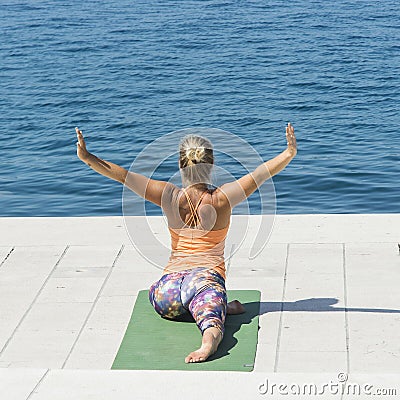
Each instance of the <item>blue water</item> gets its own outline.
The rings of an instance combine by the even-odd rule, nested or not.
[[[143,148],[152,141],[175,130],[190,127],[212,127],[231,132],[251,144],[266,161],[285,149],[285,125],[289,121],[294,125],[298,143],[298,154],[288,167],[274,178],[278,213],[400,213],[399,175],[400,130],[400,8],[397,0],[373,1],[350,0],[234,1],[203,0],[161,1],[18,1],[0,2],[0,144],[0,215],[7,216],[121,215],[122,185],[93,172],[77,158],[74,127],[79,126],[85,135],[89,151],[100,157],[128,168]],[[177,171],[176,161],[168,161],[153,177],[166,180]],[[227,159],[226,166],[237,178],[243,169]],[[160,215],[158,208],[150,203],[146,206],[150,215]],[[257,213],[257,203],[253,202],[253,212]]]

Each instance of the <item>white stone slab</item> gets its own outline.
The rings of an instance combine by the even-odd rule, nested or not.
[[[3,264],[0,270],[0,284],[4,285],[4,290],[6,286],[14,285],[13,290],[18,287],[17,283],[23,284],[26,283],[31,283],[33,279],[47,277],[54,267],[65,249],[65,246],[17,246]],[[0,295],[4,292],[1,290]]]
[[[103,400],[117,399],[122,400],[135,398],[142,399],[170,399],[185,398],[189,395],[197,399],[205,398],[214,399],[228,398],[234,400],[268,398],[310,399],[310,395],[287,394],[280,394],[277,389],[281,387],[282,393],[288,390],[291,385],[299,385],[307,390],[307,386],[310,382],[320,389],[332,379],[332,373],[308,374],[273,374],[262,372],[239,372],[203,371],[199,372],[181,371],[128,371],[66,370],[51,370],[32,396],[30,400],[52,400],[56,398],[60,400],[76,398]],[[338,396],[327,393],[318,395],[318,399],[334,399]],[[181,385],[172,385],[171,382],[181,382]],[[271,396],[272,387],[275,393]],[[286,384],[286,389],[281,386]],[[269,393],[263,395],[263,391]]]
[[[60,263],[56,268],[60,270],[71,269],[80,269],[85,270],[92,267],[98,268],[100,267],[111,268],[121,249],[121,244],[112,244],[108,245],[102,244],[98,245],[70,245],[67,252]]]
[[[85,369],[96,368],[103,368],[110,369],[118,350],[130,319],[135,302],[137,296],[115,296],[109,297],[101,296],[95,306],[88,320],[63,368],[78,368]]]
[[[327,243],[370,242],[392,242],[397,241],[400,233],[400,214],[304,214],[302,215],[277,215],[271,238],[269,242],[274,243],[280,242],[285,243]]]
[[[324,372],[329,372],[336,373],[347,370],[347,351],[279,351],[278,368],[276,372],[286,373],[287,372],[313,372],[317,373]]]
[[[346,340],[345,317],[343,312],[331,312],[324,311],[320,312],[283,312],[280,345],[279,351],[346,351]]]
[[[45,286],[36,301],[39,303],[48,302],[94,302],[100,291],[102,286],[105,281],[121,250],[121,246],[111,245],[105,246],[69,246],[68,250],[63,258],[58,265],[52,277],[47,281]]]
[[[298,274],[310,276],[314,274],[324,274],[328,273],[339,274],[343,275],[343,245],[332,243],[300,244],[289,244],[288,271],[291,275]]]
[[[102,292],[102,295],[107,296],[130,296],[135,295],[141,290],[145,290],[150,288],[151,284],[161,277],[161,272],[156,276],[152,276],[148,274],[138,273],[132,270],[113,268],[107,281]]]
[[[60,302],[56,302],[52,303],[41,303],[34,304],[18,329],[17,333],[20,334],[26,329],[38,330],[39,331],[46,329],[50,330],[73,331],[79,329],[86,317],[87,313],[92,308],[92,303]]]
[[[394,242],[398,240],[400,227],[400,214],[307,214],[303,215],[276,215],[272,230],[271,236],[266,238],[267,243],[325,243],[362,242]],[[23,245],[75,244],[80,245],[119,244],[123,243],[130,244],[131,240],[125,228],[123,216],[105,217],[4,217],[0,219],[0,245],[4,246]],[[261,219],[257,215],[245,216],[234,215],[233,218],[240,224],[242,220],[250,220],[250,225],[244,246],[251,247]],[[164,236],[164,242],[169,235],[162,216],[154,216],[152,217],[136,217],[152,220],[151,225],[155,227],[155,233]],[[233,242],[239,243],[236,238],[232,237]]]
[[[233,257],[227,276],[227,289],[256,289],[262,292],[258,350],[254,373],[210,373],[210,383],[218,374],[218,387],[226,397],[260,395],[247,385],[261,371],[270,374],[275,365],[283,372],[301,365],[306,357],[309,375],[272,375],[277,378],[298,376],[319,377],[313,371],[319,365],[322,371],[331,366],[341,366],[346,350],[346,337],[344,303],[347,295],[350,371],[399,372],[398,339],[400,309],[398,240],[400,231],[399,214],[373,215],[278,215],[262,257],[254,263],[241,250]],[[84,368],[109,368],[130,315],[129,298],[160,276],[161,269],[148,264],[130,242],[121,217],[83,218],[0,218],[0,253],[17,246],[0,268],[0,341],[11,340],[0,358],[0,368],[34,367],[77,368],[84,374]],[[103,375],[100,383],[88,384],[91,375],[76,375],[70,380],[61,378],[58,386],[46,386],[47,376],[31,398],[56,398],[60,393],[67,398],[93,395],[96,399],[116,394],[118,399],[138,394],[138,398],[145,398],[149,388],[159,384],[162,389],[158,395],[177,397],[175,387],[169,394],[165,389],[172,379],[182,379],[182,370],[175,376],[168,371],[152,371],[151,386],[146,386],[146,371],[107,371],[114,377],[116,372],[134,373],[125,376],[128,384],[102,381],[109,379]],[[169,238],[162,217],[150,217],[155,234],[164,241]],[[74,288],[67,297],[60,297],[52,285],[70,281]],[[182,389],[182,393],[198,383],[200,374],[195,372]],[[163,258],[167,252],[160,248],[143,248]],[[66,245],[70,246],[57,268],[53,268]],[[47,284],[30,310],[31,304],[47,279]],[[96,298],[98,302],[85,326],[85,321]],[[255,229],[256,217],[250,224],[249,239]],[[231,394],[230,391],[242,376],[244,380]],[[289,248],[286,276],[285,269],[287,243]],[[25,318],[13,335],[16,326],[27,311]],[[101,293],[98,284],[102,279],[105,284]],[[343,242],[345,247],[345,263],[343,271]],[[75,300],[90,300],[80,304]],[[283,288],[286,296],[282,304]],[[109,281],[104,282],[110,270]],[[278,362],[274,359],[278,349]],[[122,243],[126,247],[120,252]]]
[[[276,355],[276,340],[274,344],[273,342],[265,343],[257,342],[257,348],[255,361],[254,372],[260,372],[273,373],[274,371]]]
[[[375,285],[370,281],[374,279],[373,275],[368,279],[363,279],[360,277],[356,282],[351,279],[347,286],[348,305],[349,309],[357,310],[358,309],[366,309],[370,312],[375,311],[377,312],[400,313],[400,294],[395,286],[396,286],[395,282],[400,282],[394,277],[385,277],[387,278],[376,277]],[[365,285],[361,285],[363,281]]]
[[[53,278],[106,278],[109,272],[111,267],[67,267],[63,268],[58,268],[53,272],[52,277]]]
[[[82,350],[79,354],[69,358],[65,364],[61,367],[65,369],[78,370],[86,369],[101,370],[110,370],[114,361],[118,348],[115,352],[107,353],[104,349],[98,353],[87,353]]]
[[[62,368],[63,362],[64,357],[65,359],[65,352],[60,353],[55,351],[51,353],[47,352],[38,356],[35,354],[31,354],[12,361],[7,361],[9,369],[22,368],[26,369],[35,368],[44,368],[44,366],[48,366],[49,369],[57,369]]]
[[[283,277],[250,277],[246,276],[242,277],[240,274],[233,272],[229,272],[226,281],[226,286],[227,290],[259,290],[261,293],[261,300],[266,299],[270,301],[281,301],[282,297],[283,283]]]
[[[233,250],[234,252],[229,263],[229,268],[232,273],[242,271],[245,276],[264,277],[271,277],[282,276],[285,271],[285,264],[287,253],[287,244],[269,244],[254,258],[250,259],[250,248],[246,247],[241,247],[237,250]]]
[[[367,308],[385,308],[389,309],[400,310],[399,304],[400,298],[400,294],[397,283],[400,282],[400,274],[396,272],[390,272],[386,273],[382,271],[375,271],[368,274],[363,274],[347,276],[347,285],[348,303],[349,307],[358,307],[362,305]]]
[[[162,247],[157,245],[138,245],[136,248],[132,246],[125,246],[124,251],[121,255],[125,258],[118,262],[118,268],[126,268],[131,270],[133,269],[137,271],[150,273],[154,270],[162,272],[167,264],[171,252],[171,248]]]
[[[382,274],[400,274],[400,254],[398,244],[397,242],[392,242],[388,243],[345,243],[346,265],[346,274],[349,276],[355,275],[356,276],[364,275],[368,276],[372,273],[380,272]]]
[[[46,367],[57,368],[61,366],[68,354],[92,306],[92,303],[36,303],[30,310],[0,357],[0,361],[5,361],[12,362],[14,366]]]
[[[47,372],[47,369],[14,369],[10,368],[8,369],[0,368],[0,398],[6,400],[26,400],[35,387]]]
[[[350,361],[350,370],[356,372],[371,372],[375,371],[391,373],[396,372],[400,373],[400,346],[398,338],[400,330],[400,314],[357,312],[348,312],[349,339]]]
[[[400,292],[395,282],[400,282],[400,258],[397,243],[364,243],[362,244],[346,244],[346,274],[348,294],[348,307],[357,308],[375,309],[379,312],[385,312],[378,309],[391,309],[400,313]]]
[[[105,276],[99,277],[84,277],[82,276],[77,278],[61,278],[57,277],[51,278],[47,281],[45,286],[36,301],[36,303],[73,302],[94,302],[96,299],[105,280]]]
[[[148,257],[151,251],[160,253],[167,258],[168,252],[164,250],[149,249],[149,251],[145,251],[148,249],[143,249],[140,251],[133,246],[129,244],[124,246],[123,250],[115,264],[115,268],[131,270],[134,270],[141,273],[147,273],[151,274],[160,271],[160,267],[152,264]]]
[[[40,290],[50,275],[59,259],[63,255],[64,248],[59,246],[31,247],[33,246],[23,247],[17,246],[7,259],[3,264],[0,271],[0,353],[13,333],[22,318],[29,309]]]
[[[130,241],[125,228],[122,217],[118,216],[110,216],[106,217],[2,217],[0,220],[0,245],[64,245],[68,244],[73,245],[107,245],[114,244],[119,245],[124,242],[129,243]]]
[[[342,274],[322,274],[318,273],[293,274],[291,269],[287,276],[286,283],[285,300],[293,301],[313,298],[317,306],[318,300],[322,304],[325,299],[332,299],[332,304],[337,305],[344,298],[344,280]]]

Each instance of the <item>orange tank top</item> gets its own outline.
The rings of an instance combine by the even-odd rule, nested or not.
[[[179,228],[169,228],[171,236],[171,253],[167,264],[164,270],[164,274],[202,266],[212,269],[219,273],[226,280],[226,274],[224,256],[225,240],[229,227],[229,223],[225,228],[217,230],[207,230],[187,227]],[[201,225],[199,217],[197,213],[197,209],[205,192],[201,196],[195,207],[190,198],[184,189],[183,189],[188,201],[191,213],[190,218],[186,225],[189,225],[190,221],[195,221],[197,226]]]

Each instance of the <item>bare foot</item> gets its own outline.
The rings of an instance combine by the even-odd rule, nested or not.
[[[246,311],[243,305],[237,300],[233,300],[227,304],[227,314],[240,314],[245,312]]]
[[[185,363],[203,362],[212,354],[217,350],[218,346],[222,339],[222,335],[218,328],[214,327],[211,327],[206,329],[203,333],[202,345],[199,349],[195,351],[190,353],[185,359]]]

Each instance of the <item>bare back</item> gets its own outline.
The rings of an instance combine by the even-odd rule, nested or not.
[[[230,222],[231,212],[231,208],[229,202],[223,192],[218,188],[204,192],[193,190],[186,190],[175,186],[166,197],[165,207],[163,203],[163,209],[167,217],[169,227],[177,229],[187,227],[208,230],[218,230],[226,228]],[[193,212],[197,213],[197,221],[199,225],[196,224],[193,217]],[[171,199],[168,203],[167,198]]]

